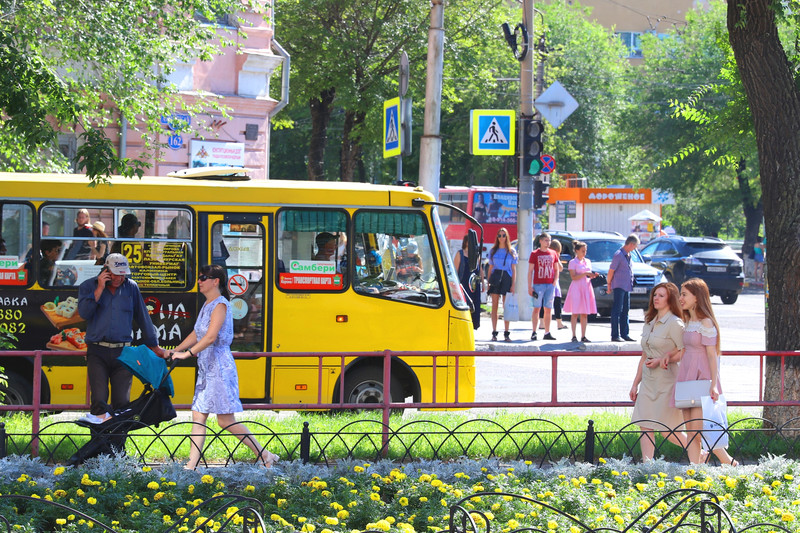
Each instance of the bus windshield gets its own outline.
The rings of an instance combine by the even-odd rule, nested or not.
[[[354,217],[354,247],[356,258],[354,289],[360,294],[384,297],[436,306],[443,305],[442,289],[429,232],[422,213],[358,211]]]

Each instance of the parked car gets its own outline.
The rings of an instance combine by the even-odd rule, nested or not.
[[[743,288],[744,282],[743,261],[729,245],[722,240],[714,237],[692,237],[674,236],[672,237],[660,237],[648,243],[641,252],[647,262],[664,273],[667,279],[679,285],[685,280],[696,277],[704,280],[708,286],[711,294],[720,296],[724,304],[734,304]]]
[[[568,269],[568,263],[574,256],[574,248],[572,243],[577,240],[587,243],[587,257],[591,262],[593,271],[601,275],[592,280],[599,315],[610,316],[613,303],[613,295],[607,294],[607,275],[614,253],[624,245],[626,237],[616,232],[592,231],[585,232],[571,231],[550,231],[551,238],[559,240],[562,246],[561,262],[564,268],[559,279],[562,295],[566,296],[571,280]],[[631,254],[634,277],[634,285],[630,300],[630,309],[647,309],[649,302],[649,294],[651,289],[660,282],[665,281],[660,271],[646,264],[644,259],[638,251],[634,250]]]

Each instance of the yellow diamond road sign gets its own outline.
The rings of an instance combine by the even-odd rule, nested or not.
[[[472,110],[470,114],[470,150],[473,155],[513,155],[515,151],[515,110]]]

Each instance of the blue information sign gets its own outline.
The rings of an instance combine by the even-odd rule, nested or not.
[[[471,153],[475,155],[513,155],[515,151],[515,110],[472,110],[470,114]]]

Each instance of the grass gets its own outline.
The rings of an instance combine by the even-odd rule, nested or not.
[[[557,459],[564,457],[582,460],[588,420],[593,420],[596,437],[595,454],[607,457],[622,457],[637,449],[638,431],[625,413],[598,412],[588,416],[580,416],[567,413],[538,418],[534,414],[512,411],[502,411],[489,414],[450,412],[396,414],[391,416],[389,425],[393,432],[387,445],[388,457],[395,460],[497,457],[505,459]],[[260,412],[247,412],[240,416],[262,444],[283,458],[299,458],[301,433],[305,422],[309,424],[312,459],[323,461],[349,457],[371,459],[379,455],[383,446],[381,412],[372,411],[361,413],[299,413],[290,415]],[[163,462],[172,457],[183,461],[189,456],[191,421],[179,421],[130,432],[126,447],[129,454],[143,456],[150,462]],[[773,433],[751,431],[746,434],[736,430],[762,430],[762,422],[742,412],[732,411],[729,415],[735,449],[731,452],[740,457],[758,458],[767,451],[774,454],[797,454],[798,446],[794,441],[769,439]],[[41,424],[40,456],[51,456],[55,462],[64,462],[90,439],[89,430],[58,417],[44,417]],[[226,432],[217,439],[209,433],[204,454],[209,462],[223,462],[230,456],[237,462],[253,461],[253,453]],[[31,417],[26,413],[17,413],[3,419],[8,438],[7,453],[24,455],[30,453]],[[660,449],[668,460],[681,460],[683,452],[670,444]],[[213,416],[209,421],[209,431],[220,432]],[[628,433],[619,436],[614,433],[625,427]]]

